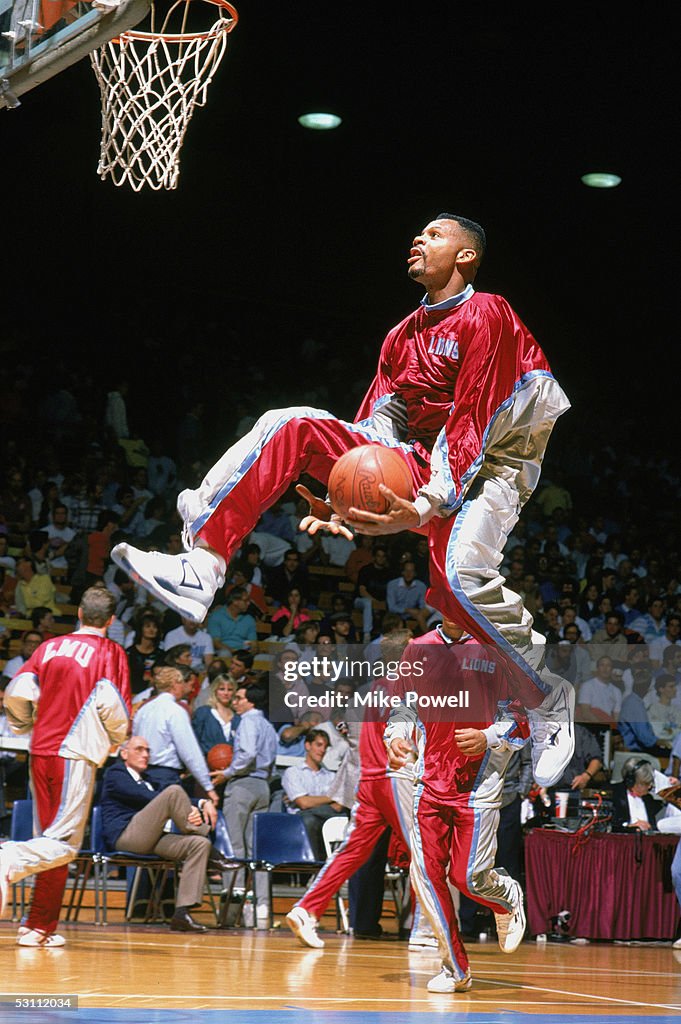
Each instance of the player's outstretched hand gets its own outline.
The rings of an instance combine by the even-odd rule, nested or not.
[[[399,497],[389,488],[380,483],[379,489],[389,503],[388,512],[381,514],[373,513],[353,507],[349,509],[348,520],[357,532],[370,535],[381,535],[409,530],[419,526],[420,516],[414,505],[411,501]]]
[[[335,534],[339,534],[352,542],[353,534],[351,530],[343,524],[341,517],[337,515],[329,504],[314,495],[306,486],[298,484],[296,488],[297,493],[308,502],[310,509],[310,514],[306,516],[300,521],[299,530],[308,532],[312,537],[320,530]]]

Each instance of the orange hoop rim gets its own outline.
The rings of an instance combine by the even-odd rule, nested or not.
[[[218,37],[223,33],[229,33],[236,27],[239,17],[237,10],[228,0],[202,0],[202,2],[208,3],[225,10],[229,13],[231,20],[223,19],[225,26],[218,29],[212,28],[204,32],[178,33],[150,32],[138,31],[134,29],[125,31],[110,41],[119,44],[123,41],[132,40],[146,41],[163,40],[169,43],[183,43],[195,40],[205,40]],[[196,0],[187,0],[187,2],[196,2]]]

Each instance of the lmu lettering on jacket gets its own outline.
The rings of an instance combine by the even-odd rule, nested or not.
[[[51,641],[47,643],[42,659],[41,663],[45,664],[53,658],[58,657],[74,658],[83,668],[87,667],[94,653],[94,648],[83,641],[66,638],[59,642],[55,641]]]

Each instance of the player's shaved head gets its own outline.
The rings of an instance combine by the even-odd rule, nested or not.
[[[471,247],[476,250],[477,256],[476,266],[480,266],[486,250],[486,235],[483,227],[479,224],[465,217],[446,212],[440,212],[435,219],[438,220],[451,220],[456,222],[464,230],[470,241]]]

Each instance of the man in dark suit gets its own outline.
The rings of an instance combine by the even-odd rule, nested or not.
[[[211,799],[200,800],[197,806],[192,805],[186,791],[179,785],[172,785],[160,791],[158,784],[150,781],[147,775],[150,751],[148,743],[143,737],[133,735],[120,749],[120,759],[105,772],[101,800],[103,837],[108,848],[139,854],[154,854],[164,859],[181,863],[175,912],[170,923],[170,930],[188,932],[206,932],[207,928],[193,920],[189,912],[192,907],[201,904],[207,870],[224,871],[228,866],[213,847],[208,836],[210,828],[215,826],[217,813]],[[179,833],[163,831],[168,819],[172,819]]]
[[[622,764],[622,782],[612,785],[613,815],[613,832],[629,828],[641,831],[656,831],[656,817],[662,806],[650,793],[654,782],[654,769],[649,761],[635,754]]]

